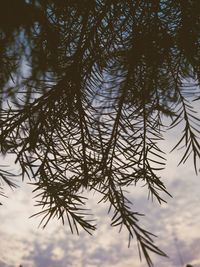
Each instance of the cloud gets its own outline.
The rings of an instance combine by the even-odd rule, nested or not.
[[[104,203],[97,205],[99,198],[98,194],[90,195],[89,205],[97,220],[98,228],[96,232],[91,236],[81,230],[80,236],[72,236],[67,225],[62,226],[60,222],[53,220],[45,230],[37,229],[40,219],[36,218],[32,219],[27,219],[39,209],[33,208],[34,203],[31,193],[32,188],[23,184],[22,188],[18,189],[15,193],[9,195],[9,199],[5,200],[4,204],[1,208],[0,221],[1,219],[1,227],[0,231],[1,239],[1,248],[0,267],[18,267],[20,263],[25,267],[98,267],[102,266],[111,267],[142,267],[146,266],[145,261],[139,262],[137,247],[134,239],[131,248],[127,247],[128,236],[126,232],[118,233],[118,229],[114,229],[110,227],[110,219],[107,214],[108,206]],[[200,234],[199,230],[200,222],[200,208],[199,204],[200,200],[199,190],[200,186],[200,179],[194,175],[192,161],[189,161],[187,167],[181,165],[177,170],[177,165],[179,153],[170,154],[167,169],[161,174],[169,191],[173,196],[173,198],[164,196],[168,203],[160,205],[155,202],[147,201],[147,190],[143,187],[130,188],[129,198],[133,201],[133,210],[146,214],[146,216],[140,218],[140,225],[158,235],[154,242],[169,255],[169,258],[161,258],[156,255],[151,255],[154,261],[156,266],[165,267],[180,267],[180,262],[179,249],[183,259],[184,264],[189,263],[197,267],[200,263],[199,255],[200,247]]]

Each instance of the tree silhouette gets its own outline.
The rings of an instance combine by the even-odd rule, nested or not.
[[[38,198],[37,205],[43,209],[37,213],[43,215],[42,223],[45,227],[50,219],[55,216],[68,223],[72,232],[78,232],[79,225],[90,233],[96,228],[94,222],[89,219],[83,195],[84,190],[97,191],[101,196],[101,201],[110,203],[109,211],[112,215],[112,226],[126,227],[131,240],[135,235],[138,242],[139,252],[143,254],[149,266],[152,266],[149,251],[166,256],[153,242],[151,233],[141,228],[138,224],[139,213],[132,211],[130,202],[126,195],[125,189],[141,181],[146,185],[149,195],[160,203],[164,201],[159,192],[168,193],[159,175],[159,171],[165,167],[165,153],[159,148],[159,141],[163,139],[163,133],[180,124],[184,125],[184,129],[175,149],[180,148],[184,149],[180,163],[184,163],[192,154],[196,173],[200,156],[199,133],[199,118],[194,109],[192,101],[200,99],[199,81],[200,77],[200,51],[199,47],[200,33],[200,8],[198,0],[177,1],[167,0],[126,0],[120,1],[104,0],[42,0],[15,0],[0,1],[0,92],[1,96],[0,125],[0,145],[2,154],[14,153],[22,171],[22,178],[26,176],[33,181]],[[14,187],[3,168],[0,173],[2,180]],[[164,122],[167,116],[172,122],[168,128]]]

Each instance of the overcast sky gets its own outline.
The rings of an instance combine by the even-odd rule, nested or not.
[[[33,188],[29,185],[24,184],[14,192],[9,192],[9,199],[1,199],[4,205],[0,207],[0,219],[1,223],[0,234],[1,238],[0,245],[0,267],[18,267],[20,263],[25,267],[112,267],[142,267],[147,266],[144,260],[140,262],[135,240],[133,240],[130,248],[128,248],[127,232],[118,233],[118,229],[114,229],[109,226],[110,222],[105,206],[95,204],[99,197],[91,195],[90,205],[97,220],[98,230],[91,236],[81,231],[80,236],[72,235],[67,225],[62,226],[60,222],[55,220],[48,225],[46,229],[38,228],[39,218],[28,219],[32,214],[39,210],[34,207],[34,200],[31,192]],[[161,258],[156,255],[152,256],[156,267],[178,267],[183,266],[187,263],[193,264],[196,267],[200,267],[200,193],[200,176],[196,176],[193,169],[192,160],[177,168],[177,165],[180,158],[179,152],[175,152],[168,155],[167,169],[161,173],[169,192],[173,195],[172,199],[166,196],[167,204],[160,205],[156,203],[147,200],[147,191],[142,187],[130,188],[129,196],[133,203],[133,210],[141,212],[147,215],[140,220],[141,225],[158,236],[155,240],[155,243],[168,254],[169,258]],[[175,130],[168,137],[168,141],[162,144],[168,153],[175,143],[176,135]]]

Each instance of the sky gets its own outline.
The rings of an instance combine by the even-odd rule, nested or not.
[[[37,207],[34,207],[35,201],[31,192],[34,188],[25,182],[21,184],[19,181],[20,187],[13,192],[7,190],[8,198],[0,199],[3,204],[0,208],[0,219],[1,223],[0,232],[0,267],[19,267],[20,263],[24,267],[126,267],[146,267],[147,265],[144,259],[140,261],[137,248],[136,239],[133,240],[130,247],[128,247],[128,233],[122,230],[121,234],[117,229],[110,227],[110,219],[105,204],[97,204],[99,196],[90,194],[88,203],[97,221],[97,229],[92,236],[81,230],[79,236],[72,235],[67,224],[63,226],[60,221],[52,220],[45,229],[38,227],[41,218],[28,218],[34,213],[40,211]],[[167,136],[167,140],[161,144],[167,153],[167,167],[161,174],[168,191],[172,194],[173,198],[163,195],[168,203],[160,205],[147,199],[147,190],[139,184],[137,187],[130,188],[129,197],[133,203],[133,210],[147,215],[140,218],[140,225],[151,231],[156,235],[155,242],[168,256],[168,258],[164,258],[157,255],[152,255],[153,262],[156,267],[180,267],[190,263],[195,267],[200,267],[200,175],[196,176],[193,166],[192,160],[190,160],[183,165],[177,167],[180,157],[181,151],[177,151],[172,153],[168,153],[177,141],[177,133],[175,129]],[[10,157],[1,162],[6,162],[6,160],[17,170],[17,166],[12,165],[13,158]]]

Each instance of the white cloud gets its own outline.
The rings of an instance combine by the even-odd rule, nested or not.
[[[127,247],[127,233],[123,232],[119,234],[117,229],[113,229],[109,226],[110,222],[107,212],[107,208],[105,204],[97,205],[98,199],[98,195],[89,195],[93,199],[88,204],[96,216],[98,225],[98,230],[91,236],[81,231],[79,236],[72,236],[67,225],[63,227],[60,222],[52,221],[48,227],[44,230],[37,228],[39,222],[39,218],[29,219],[27,218],[37,211],[33,206],[34,204],[31,193],[32,187],[23,184],[22,188],[18,189],[13,193],[9,192],[9,199],[4,201],[4,205],[0,207],[1,212],[0,216],[1,224],[0,235],[1,233],[1,248],[0,267],[18,266],[21,262],[26,267],[90,267],[98,267],[102,266],[111,267],[142,267],[146,266],[145,261],[140,262],[136,244],[134,239],[130,248]],[[141,218],[141,225],[159,236],[155,240],[156,244],[168,254],[170,258],[162,259],[156,255],[152,256],[156,266],[165,267],[176,267],[180,266],[180,258],[178,254],[177,245],[183,257],[184,264],[189,263],[195,266],[200,265],[200,257],[198,254],[200,250],[200,196],[199,192],[200,184],[200,178],[196,177],[193,170],[192,161],[190,161],[185,165],[177,168],[178,158],[180,159],[180,151],[168,155],[168,164],[166,169],[162,174],[164,180],[168,190],[173,195],[172,199],[166,196],[168,203],[160,206],[156,203],[147,200],[147,193],[145,188],[139,186],[130,190],[129,196],[133,202],[133,209],[146,214],[146,216]],[[168,143],[163,144],[166,148],[173,147]],[[169,140],[173,143],[173,137],[171,134]]]

